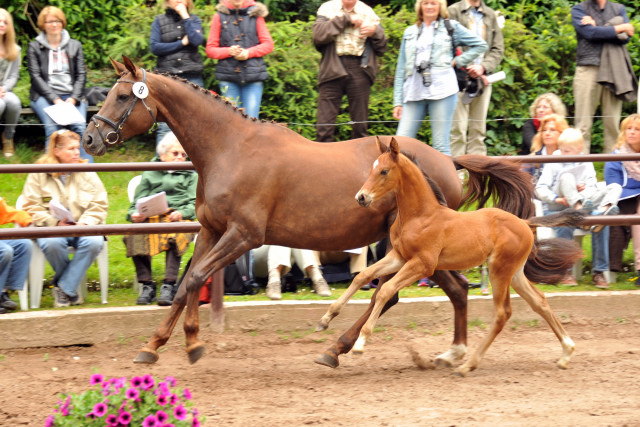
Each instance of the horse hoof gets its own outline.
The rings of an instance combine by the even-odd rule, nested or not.
[[[321,323],[317,325],[315,329],[315,332],[320,332],[326,330],[328,327],[328,325],[325,325]]]
[[[159,354],[155,351],[150,349],[145,348],[139,352],[135,359],[134,358],[134,363],[139,364],[153,364],[157,362],[159,358]]]
[[[337,368],[339,365],[339,360],[325,353],[323,353],[314,360],[315,363],[326,366],[332,368]]]
[[[193,346],[189,349],[187,351],[190,364],[194,364],[195,363],[204,355],[206,347],[202,344],[200,343]]]
[[[451,361],[444,358],[436,358],[434,361],[435,365],[438,367],[449,368],[453,366],[453,365]]]

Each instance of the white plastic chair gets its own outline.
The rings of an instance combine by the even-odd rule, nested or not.
[[[46,257],[35,241],[34,242],[32,254],[29,270],[28,278],[31,308],[38,308],[40,307],[46,263]],[[108,296],[109,274],[108,249],[108,243],[105,239],[104,246],[94,261],[98,264],[100,281],[102,303],[106,305]],[[87,288],[86,277],[84,277],[79,288],[79,294],[86,299],[87,293]],[[21,209],[24,202],[24,196],[20,195],[16,203],[16,209]],[[75,253],[75,248],[69,246],[68,250],[72,253]],[[22,296],[20,296],[21,301],[22,306]]]

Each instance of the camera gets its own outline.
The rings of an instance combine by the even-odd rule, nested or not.
[[[424,60],[420,62],[420,63],[417,67],[417,71],[421,74],[422,78],[423,85],[426,87],[430,86],[432,82],[431,75],[431,64]]]

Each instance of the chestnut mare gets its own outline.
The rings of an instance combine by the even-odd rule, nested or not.
[[[366,341],[370,336],[383,307],[392,296],[421,278],[429,276],[437,269],[468,269],[487,262],[493,293],[495,316],[488,334],[468,361],[455,370],[463,376],[475,369],[492,342],[502,329],[511,314],[509,287],[513,288],[531,307],[545,319],[561,342],[564,353],[556,365],[566,369],[574,350],[574,344],[549,306],[543,293],[533,286],[525,276],[524,265],[529,257],[544,259],[550,256],[565,263],[565,272],[582,254],[572,241],[566,240],[567,246],[558,238],[537,247],[531,227],[574,226],[579,224],[585,216],[580,211],[568,210],[552,215],[524,220],[502,210],[487,208],[471,212],[457,212],[439,203],[436,193],[439,189],[421,171],[413,162],[400,152],[396,140],[392,137],[389,149],[378,141],[379,150],[383,153],[373,164],[369,177],[355,197],[362,207],[374,207],[377,201],[389,193],[395,194],[397,205],[397,216],[389,231],[392,249],[384,258],[357,275],[348,289],[329,309],[321,321],[320,329],[324,329],[350,297],[364,284],[376,277],[396,273],[390,280],[382,285],[369,318],[361,329],[360,335],[353,348],[354,355],[362,353]],[[563,276],[542,268],[538,273],[553,281]],[[561,245],[553,249],[554,241]]]
[[[196,213],[201,226],[191,263],[171,308],[152,338],[134,360],[139,363],[155,363],[158,358],[157,348],[166,344],[186,304],[184,327],[189,361],[194,364],[204,353],[204,344],[198,340],[198,292],[206,279],[222,269],[248,250],[267,244],[318,250],[343,250],[366,246],[387,236],[395,213],[395,199],[391,195],[378,202],[374,208],[363,209],[353,199],[379,152],[374,137],[326,144],[312,142],[282,125],[257,121],[246,116],[222,98],[180,78],[150,73],[137,67],[126,56],[122,63],[112,60],[119,78],[83,135],[83,144],[88,153],[99,155],[106,153],[106,144],[113,144],[149,130],[156,120],[166,122],[181,142],[199,175],[196,199]],[[522,174],[515,162],[501,161],[482,156],[464,156],[453,160],[414,138],[397,138],[403,150],[413,153],[442,189],[448,205],[456,210],[463,201],[485,203],[492,195],[497,201],[496,206],[526,218],[532,214],[532,189],[528,176]],[[451,299],[455,312],[454,345],[466,344],[466,286],[457,273],[438,270],[433,278]],[[358,335],[360,326],[356,324],[332,349],[337,364],[337,356],[350,350]],[[215,279],[212,295],[212,319],[219,321],[222,317],[223,285]],[[464,195],[455,167],[468,169],[470,190]],[[360,319],[363,324],[368,317],[368,311]]]

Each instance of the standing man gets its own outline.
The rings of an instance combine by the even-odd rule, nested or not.
[[[322,4],[317,13],[317,19],[313,27],[313,41],[316,49],[322,54],[318,76],[319,90],[317,120],[317,142],[334,142],[335,125],[344,93],[348,98],[350,117],[353,122],[352,138],[367,137],[368,104],[371,86],[373,85],[378,67],[376,57],[383,55],[387,47],[387,39],[378,17],[370,7],[358,0],[331,0]]]
[[[503,59],[504,45],[502,32],[497,13],[492,9],[485,5],[482,0],[462,0],[448,7],[450,18],[456,20],[476,35],[486,41],[488,48],[483,56],[476,58],[475,62],[466,68],[470,78],[482,80],[482,85],[477,85],[481,95],[472,98],[460,96],[455,110],[451,132],[451,150],[452,156],[468,154],[475,154],[486,155],[487,151],[484,142],[486,135],[486,121],[492,90],[491,86],[486,77],[493,73]]]
[[[600,104],[604,130],[604,152],[610,153],[616,142],[622,109],[623,100],[616,97],[613,92],[599,83],[599,72],[618,76],[624,67],[621,61],[612,62],[602,55],[603,51],[615,46],[622,47],[623,54],[628,52],[625,45],[634,33],[634,26],[630,24],[625,7],[621,4],[605,0],[586,0],[572,7],[571,12],[572,22],[577,34],[576,62],[577,64],[573,84],[575,107],[575,125],[583,134],[585,143],[584,154],[590,153],[593,116]],[[621,80],[632,81],[636,78],[632,75],[627,77],[622,75]]]

